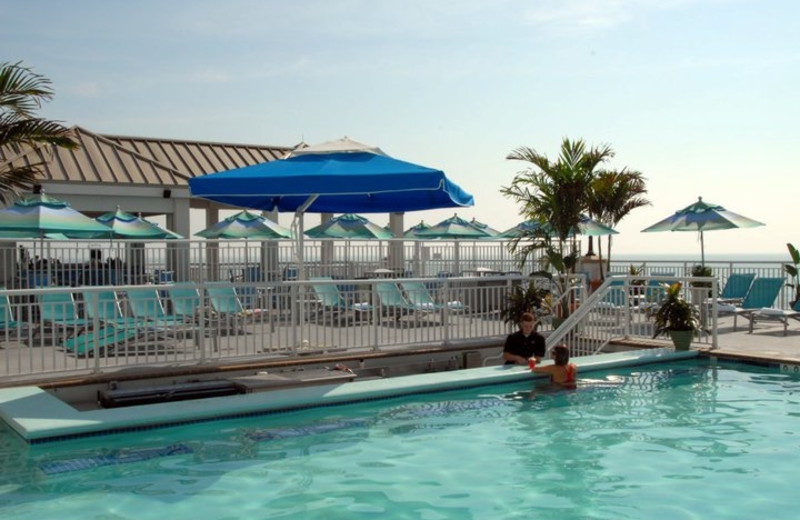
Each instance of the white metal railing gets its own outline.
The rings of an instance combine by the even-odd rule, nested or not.
[[[654,332],[653,322],[649,313],[656,309],[665,291],[664,285],[678,282],[682,284],[683,297],[697,307],[701,318],[702,329],[692,341],[717,347],[717,306],[709,304],[719,295],[719,286],[716,278],[710,277],[663,276],[616,276],[608,279],[587,298],[547,339],[548,348],[562,342],[568,343],[572,356],[592,355],[602,350],[609,342],[619,339],[652,339]],[[699,283],[709,284],[709,287],[697,287]]]
[[[524,282],[522,277],[427,278],[256,282],[209,282],[108,286],[55,287],[32,289],[0,290],[0,312],[4,313],[0,331],[0,378],[81,371],[97,372],[138,365],[185,365],[341,351],[350,353],[402,349],[422,345],[452,345],[502,339],[512,328],[499,317],[511,285]],[[395,287],[399,298],[382,292],[384,284]]]

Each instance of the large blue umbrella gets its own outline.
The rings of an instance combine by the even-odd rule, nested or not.
[[[297,217],[298,261],[302,266],[303,240],[303,216],[305,212],[326,213],[388,213],[474,205],[473,197],[447,178],[443,171],[414,164],[359,148],[349,150],[303,154],[279,160],[193,178],[188,181],[193,196],[231,205],[262,210],[294,211]]]
[[[473,197],[447,178],[442,171],[422,166],[385,156],[362,152],[346,152],[303,155],[189,179],[191,195],[230,205],[263,210],[345,213],[387,213],[474,205]]]

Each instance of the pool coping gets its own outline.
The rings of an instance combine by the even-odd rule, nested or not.
[[[169,426],[193,422],[221,419],[386,398],[412,394],[433,392],[488,385],[510,383],[545,377],[540,374],[532,374],[526,366],[502,365],[445,372],[426,373],[382,379],[358,380],[345,383],[327,384],[211,398],[106,409],[79,411],[50,393],[37,386],[29,386],[0,389],[0,416],[20,437],[31,443],[61,440],[84,436]],[[675,351],[671,348],[663,348],[586,356],[573,359],[581,374],[602,369],[685,359],[699,356],[698,350]]]

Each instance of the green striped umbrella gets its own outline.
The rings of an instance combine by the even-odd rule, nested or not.
[[[353,214],[343,214],[306,231],[305,235],[311,238],[366,239],[389,239],[394,238],[392,232],[373,223],[367,219],[359,215]]]
[[[229,239],[237,239],[241,238],[259,240],[271,239],[292,238],[292,232],[288,229],[262,216],[244,210],[194,235],[212,239],[222,238]]]
[[[124,211],[118,206],[114,212],[107,213],[96,218],[95,220],[113,229],[113,238],[171,239],[183,237],[175,233],[161,228],[155,224],[132,214]]]
[[[112,230],[105,225],[75,210],[66,202],[48,196],[43,193],[27,195],[23,200],[18,201],[12,206],[0,210],[0,237],[15,238],[48,238],[48,236],[65,236],[71,238],[106,238],[111,236]]]
[[[484,223],[480,222],[473,218],[470,222],[470,224],[480,230],[490,234],[490,235],[495,236],[499,235],[500,232]]]

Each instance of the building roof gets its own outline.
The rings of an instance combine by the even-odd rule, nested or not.
[[[40,182],[73,182],[160,186],[168,188],[188,187],[188,179],[197,176],[270,161],[284,157],[293,147],[284,147],[196,141],[108,135],[97,134],[75,125],[71,130],[73,136],[80,144],[80,148],[72,150],[46,145],[30,148],[9,147],[0,150],[0,165],[10,163],[16,166],[38,164],[41,171]]]

